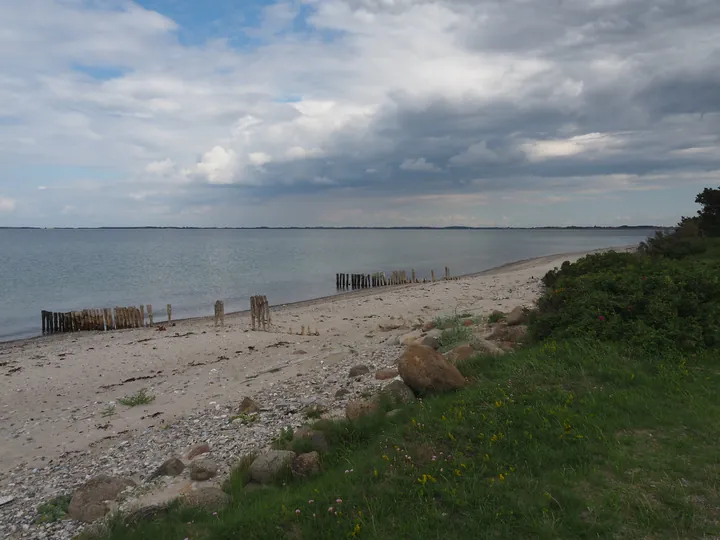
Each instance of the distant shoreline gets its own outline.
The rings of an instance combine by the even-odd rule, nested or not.
[[[511,227],[482,227],[460,226],[435,227],[429,226],[411,226],[385,227],[381,226],[365,227],[333,227],[329,226],[289,227],[269,227],[265,226],[251,227],[190,227],[168,226],[137,226],[115,227],[111,226],[95,227],[14,227],[0,226],[0,230],[627,230],[648,229],[659,230],[672,229],[673,227],[653,225],[624,225],[620,226],[565,226]]]

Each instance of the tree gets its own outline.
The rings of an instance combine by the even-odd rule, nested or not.
[[[697,212],[697,225],[700,231],[703,236],[709,236],[713,237],[720,236],[720,189],[705,188],[701,193],[697,195],[695,202],[703,207]]]

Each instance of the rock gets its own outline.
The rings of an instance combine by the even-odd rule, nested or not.
[[[188,453],[186,457],[189,461],[196,457],[203,454],[210,452],[210,446],[206,443],[202,443],[193,447]]]
[[[394,336],[390,338],[384,343],[389,346],[396,346],[400,345],[400,340],[398,336]]]
[[[335,396],[337,398],[341,398],[351,393],[350,392],[350,391],[344,388],[341,388],[336,391]]]
[[[466,384],[461,372],[444,357],[439,353],[427,347],[419,345],[410,345],[400,358],[398,364],[399,373],[405,383],[415,392],[421,394],[450,391],[461,388]]]
[[[527,326],[521,325],[517,325],[506,328],[505,336],[505,340],[515,343],[520,343],[524,341],[527,335],[528,330]]]
[[[528,317],[526,312],[523,307],[519,306],[511,311],[506,317],[505,321],[508,326],[515,326],[527,322]]]
[[[188,506],[199,508],[210,511],[216,511],[227,505],[230,501],[230,496],[217,487],[205,487],[187,493],[182,501]]]
[[[132,525],[142,521],[149,521],[157,519],[161,515],[166,513],[169,509],[168,503],[161,504],[153,504],[132,509],[125,515],[123,520],[126,525]],[[98,536],[103,539],[106,535],[106,534]]]
[[[465,327],[473,326],[474,323],[472,319],[464,319],[462,323]]]
[[[249,397],[245,397],[242,401],[238,409],[238,414],[247,414],[256,413],[260,411],[260,406],[253,399]]]
[[[273,481],[282,471],[290,466],[296,454],[292,451],[278,450],[267,450],[259,455],[252,463],[249,470],[251,480],[257,483],[264,484],[272,483]]]
[[[413,402],[415,400],[415,396],[411,388],[409,387],[403,382],[399,380],[393,380],[381,390],[380,395],[388,397],[394,407],[396,407],[401,404],[405,404]]]
[[[364,365],[356,365],[351,368],[349,372],[349,377],[352,378],[364,375],[370,372],[370,368],[368,366]]]
[[[471,344],[474,349],[479,352],[486,354],[501,355],[505,354],[505,351],[492,342],[485,339],[479,338],[477,337],[472,340]]]
[[[329,445],[327,438],[323,432],[314,430],[309,426],[302,426],[295,431],[293,438],[294,440],[301,439],[309,439],[311,442],[314,450],[320,452],[327,452],[329,449]]]
[[[427,332],[436,328],[436,321],[430,321],[425,323],[424,324],[422,328],[423,332]]]
[[[456,364],[464,362],[475,355],[476,353],[475,349],[469,344],[465,344],[457,347],[452,350],[447,354],[447,358],[454,364]]]
[[[110,509],[108,502],[114,501],[123,490],[136,485],[133,480],[103,475],[98,475],[75,490],[68,508],[68,514],[72,519],[86,523],[90,523],[105,516]]]
[[[415,331],[411,332],[400,337],[400,344],[407,346],[413,344],[419,343],[424,334],[419,330]]]
[[[375,413],[378,408],[378,399],[357,399],[359,400],[354,400],[348,403],[346,407],[346,419],[353,420]]]
[[[162,476],[170,476],[172,477],[180,475],[185,469],[185,465],[180,459],[176,457],[172,457],[159,466],[154,472],[150,475],[149,480]]]
[[[381,331],[386,332],[395,330],[406,327],[405,321],[401,319],[389,319],[378,324],[378,329]]]
[[[493,310],[491,314],[490,313],[490,318],[495,320],[498,321],[502,320],[506,317],[505,313],[499,310]]]
[[[292,460],[291,469],[293,476],[300,477],[308,477],[316,474],[320,472],[320,457],[317,451],[310,452],[298,455]]]
[[[421,345],[428,347],[436,351],[439,347],[438,337],[428,335],[423,338],[420,342]]]
[[[208,458],[202,458],[191,463],[190,468],[190,478],[195,481],[205,481],[217,476],[217,466],[213,461]]]
[[[384,368],[377,371],[375,375],[375,380],[387,380],[392,379],[399,375],[397,368],[393,367],[394,368]]]

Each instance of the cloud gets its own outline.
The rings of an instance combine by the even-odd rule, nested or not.
[[[400,166],[400,169],[407,171],[424,172],[438,172],[440,169],[431,163],[427,162],[425,158],[412,159],[408,159],[410,158],[404,160]]]
[[[11,215],[5,210],[2,223],[63,225],[65,206],[76,207],[88,224],[179,224],[213,225],[216,218],[233,225],[322,224],[343,215],[357,223],[407,223],[419,214],[442,223],[445,215],[470,223],[535,224],[547,220],[541,205],[552,202],[558,223],[610,214],[644,222],[651,216],[692,214],[694,193],[720,169],[720,79],[718,75],[720,4],[715,0],[659,3],[653,0],[596,0],[550,3],[544,0],[310,0],[273,2],[257,13],[228,11],[217,25],[195,26],[197,17],[179,17],[194,6],[189,0],[175,0],[173,9],[155,11],[130,0],[33,0],[0,3],[0,186],[18,202]],[[401,210],[342,214],[360,201],[379,208],[390,201],[403,201]],[[582,199],[590,192],[629,199],[633,204],[615,212],[616,203]],[[47,187],[54,197],[39,197],[37,185]],[[482,211],[460,201],[483,201]],[[582,205],[586,212],[571,211],[569,204]],[[632,199],[640,188],[646,199]]]
[[[16,201],[12,198],[0,196],[0,213],[10,213],[15,211],[16,205]]]

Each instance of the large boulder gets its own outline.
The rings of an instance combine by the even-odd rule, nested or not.
[[[393,380],[381,390],[380,395],[387,397],[393,407],[413,402],[415,400],[415,396],[411,388],[403,382],[399,380]]]
[[[399,374],[403,380],[415,393],[422,394],[451,391],[461,388],[465,385],[465,379],[455,366],[439,353],[427,347],[414,344],[409,346],[398,361]]]
[[[317,451],[310,452],[298,455],[294,458],[291,465],[291,470],[294,477],[308,477],[316,474],[320,472],[320,457]]]
[[[514,326],[526,323],[528,319],[527,313],[523,307],[519,306],[511,311],[506,317],[505,321],[508,326]]]
[[[296,454],[292,451],[278,450],[267,450],[259,455],[252,463],[249,470],[251,480],[256,483],[265,484],[272,483],[277,476],[284,470],[290,467]]]
[[[99,475],[76,489],[72,496],[68,509],[68,514],[73,520],[90,523],[105,516],[110,509],[109,503],[115,500],[125,489],[136,485],[134,480],[104,475]]]
[[[375,380],[387,380],[395,378],[399,375],[398,371],[396,367],[390,368],[384,368],[377,371],[375,375]]]

